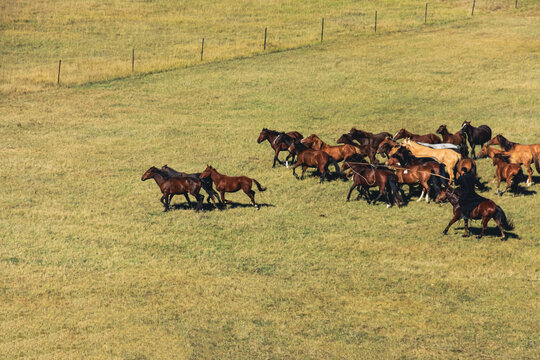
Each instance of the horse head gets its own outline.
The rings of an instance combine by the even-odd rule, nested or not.
[[[211,166],[207,164],[207,166],[205,170],[201,173],[199,177],[201,178],[205,178],[211,176],[212,172],[216,170]]]
[[[154,166],[152,166],[142,175],[141,180],[144,181],[154,177],[154,175],[159,173],[158,169]]]
[[[436,132],[438,134],[442,134],[446,132],[447,132],[447,125],[440,125],[440,126]]]
[[[405,128],[401,128],[394,136],[392,139],[393,140],[397,140],[402,138],[407,135],[407,132]]]
[[[257,140],[257,141],[259,144],[265,140],[268,139],[268,129],[264,128],[263,128]]]

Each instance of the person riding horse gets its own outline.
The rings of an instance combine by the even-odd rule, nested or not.
[[[455,184],[460,186],[460,194],[459,203],[461,210],[463,218],[470,218],[471,211],[475,209],[481,202],[489,200],[475,193],[475,185],[479,182],[475,175],[467,170],[464,166],[461,170],[461,176],[455,180]]]

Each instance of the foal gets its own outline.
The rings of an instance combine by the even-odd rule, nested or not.
[[[267,188],[263,188],[257,180],[244,176],[238,176],[232,177],[218,173],[216,169],[208,165],[199,177],[204,178],[210,177],[216,186],[216,190],[220,193],[224,208],[227,203],[233,202],[229,200],[225,200],[225,192],[236,192],[241,189],[251,200],[254,207],[259,211],[259,205],[257,205],[254,198],[255,192],[251,189],[254,182],[260,192],[265,191]]]
[[[170,177],[164,172],[153,166],[143,174],[141,180],[143,181],[154,178],[163,195],[160,200],[164,206],[164,210],[165,212],[169,210],[172,197],[176,194],[184,194],[189,204],[191,204],[187,195],[188,192],[197,199],[197,204],[196,211],[199,211],[202,207],[202,201],[205,199],[203,195],[199,194],[201,186],[201,181],[190,177]]]
[[[501,195],[505,192],[510,188],[514,193],[516,192],[519,184],[519,182],[523,180],[524,176],[521,166],[521,164],[514,164],[509,162],[509,156],[504,155],[500,154],[495,154],[493,158],[493,164],[496,168],[493,181],[497,178],[497,190],[495,194]],[[499,194],[499,189],[501,180],[506,180],[507,185],[505,190]]]

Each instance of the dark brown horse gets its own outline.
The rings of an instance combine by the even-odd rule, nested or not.
[[[372,146],[368,145],[362,145],[354,141],[354,140],[350,134],[344,134],[335,142],[350,145],[357,147],[360,151],[358,153],[363,156],[367,156],[370,160],[371,163],[378,163],[377,159],[375,158],[376,152],[376,151]]]
[[[503,210],[491,200],[484,200],[476,208],[471,211],[470,216],[471,219],[482,219],[482,231],[476,238],[481,238],[484,234],[490,219],[494,219],[501,233],[502,239],[500,240],[505,240],[505,235],[503,228],[506,230],[513,230],[514,228],[512,222],[508,220]],[[451,186],[442,190],[436,199],[436,202],[448,200],[453,205],[453,216],[446,228],[443,231],[443,235],[446,235],[448,230],[452,224],[462,218],[461,209],[459,203],[459,191],[452,188]],[[468,225],[468,219],[464,217],[465,229],[465,233],[463,237],[469,236]]]
[[[393,140],[403,139],[404,138],[408,138],[416,142],[421,142],[431,144],[439,144],[441,143],[441,139],[435,134],[429,133],[431,134],[422,135],[414,134],[410,132],[403,128],[402,128],[394,135]]]
[[[353,174],[353,184],[350,189],[347,196],[346,201],[349,201],[353,190],[356,188],[359,193],[356,200],[360,199],[363,193],[366,198],[369,205],[372,201],[374,205],[383,196],[386,198],[387,208],[395,204],[399,207],[402,200],[400,193],[397,176],[391,170],[378,168],[374,165],[360,163],[355,161],[350,161],[350,157],[342,164],[342,171],[349,169],[351,169]],[[377,197],[372,200],[369,193],[369,188],[378,186],[379,190],[379,193]]]
[[[302,180],[308,167],[316,167],[320,173],[320,182],[323,182],[328,173],[328,168],[330,164],[334,164],[337,174],[341,175],[337,162],[329,155],[325,151],[311,149],[299,141],[294,141],[289,148],[289,151],[297,155],[297,161],[293,167],[293,175],[298,179],[295,170],[297,167],[302,166],[302,174],[300,178]]]
[[[500,194],[501,196],[505,192],[510,188],[514,193],[517,192],[518,187],[519,183],[525,178],[520,164],[516,164],[510,163],[510,157],[502,154],[495,154],[492,160],[493,164],[496,168],[494,179],[497,179],[497,190],[495,194]],[[502,180],[506,180],[507,185],[505,190],[499,193],[500,184]]]
[[[263,128],[257,140],[259,144],[267,139],[275,153],[273,164],[273,169],[277,162],[283,166],[284,162],[279,160],[278,156],[281,151],[287,151],[288,148],[294,140],[300,140],[304,137],[299,132],[293,131],[288,133],[280,132]],[[285,161],[285,164],[287,164],[290,157],[294,162],[294,155],[288,154]]]
[[[482,125],[476,128],[477,127],[472,126],[470,121],[464,121],[461,128],[460,133],[468,138],[469,145],[470,145],[472,154],[474,159],[476,159],[475,146],[479,144],[482,148],[482,145],[490,140],[492,132],[490,127],[486,125]]]
[[[349,133],[349,134],[354,140],[358,141],[360,145],[368,145],[374,148],[375,151],[377,151],[378,146],[384,139],[388,137],[392,137],[391,133],[386,132],[382,132],[377,134],[375,134],[354,128],[352,128]]]
[[[145,181],[153,177],[159,187],[163,195],[160,200],[164,206],[164,210],[165,212],[169,210],[172,197],[176,194],[183,194],[186,198],[187,202],[191,207],[191,203],[187,194],[188,193],[194,196],[197,200],[197,204],[196,211],[199,211],[202,207],[202,201],[205,199],[203,195],[199,194],[201,186],[201,181],[192,177],[170,177],[164,172],[153,166],[143,174],[141,180]]]
[[[254,207],[258,210],[259,208],[255,201],[254,197],[255,193],[252,189],[252,184],[255,183],[259,191],[265,191],[267,188],[263,188],[257,180],[244,176],[236,176],[232,177],[218,173],[216,169],[208,165],[206,168],[201,174],[201,178],[211,177],[212,180],[216,186],[216,190],[220,193],[224,208],[227,203],[232,203],[224,198],[225,192],[235,192],[242,190],[250,199]]]
[[[217,207],[215,199],[221,204],[221,200],[219,198],[218,194],[214,191],[212,182],[211,178],[207,178],[201,179],[200,177],[201,173],[190,173],[192,174],[187,173],[179,172],[172,168],[165,164],[160,170],[164,172],[170,177],[189,177],[195,179],[201,180],[202,188],[208,193],[207,201],[209,204],[211,199],[215,207]],[[187,194],[185,194],[187,200],[189,201]]]

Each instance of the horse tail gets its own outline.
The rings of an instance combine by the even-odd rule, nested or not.
[[[524,174],[522,169],[520,168],[517,174],[513,177],[511,187],[512,192],[516,193],[518,189],[519,183],[527,180],[527,178]]]
[[[512,221],[506,217],[505,213],[504,212],[500,206],[496,206],[495,217],[496,218],[501,222],[502,227],[506,230],[512,230],[514,229],[514,225]]]
[[[388,183],[391,189],[391,194],[393,202],[394,202],[399,208],[402,201],[403,203],[403,199],[401,196],[399,192],[398,187],[392,175],[388,175]]]
[[[252,180],[256,185],[259,191],[262,191],[260,192],[267,190],[267,188],[263,188],[260,183],[256,180],[252,178]]]
[[[442,163],[440,163],[439,166],[439,175],[446,178],[449,176],[445,169],[445,165]],[[443,178],[439,177],[440,185],[448,185],[448,180],[447,180]]]
[[[463,158],[467,158],[469,157],[469,153],[468,148],[466,144],[467,143],[459,145],[458,144],[458,148],[459,152]]]
[[[341,175],[341,172],[339,168],[338,164],[335,159],[331,156],[329,154],[329,162],[334,165],[336,172],[339,175]]]

